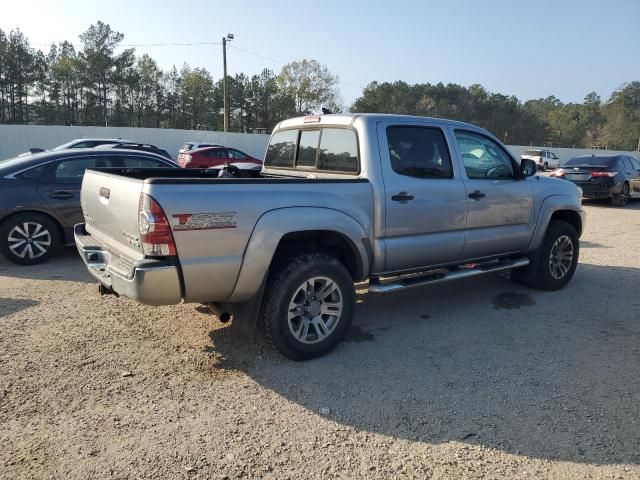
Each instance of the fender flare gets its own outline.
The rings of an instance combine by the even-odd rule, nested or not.
[[[360,267],[359,277],[364,278],[368,277],[371,254],[369,236],[365,228],[352,217],[338,210],[324,207],[289,207],[269,211],[262,215],[256,224],[245,249],[243,259],[234,289],[232,293],[224,302],[240,302],[245,301],[255,295],[267,274],[274,255],[281,240],[287,234],[314,230],[335,232],[343,237],[350,243],[358,257],[358,263]]]
[[[540,207],[540,212],[531,241],[527,250],[528,252],[535,251],[541,245],[548,227],[551,221],[553,214],[559,211],[572,211],[579,215],[582,223],[582,231],[584,231],[585,217],[585,213],[576,202],[576,198],[567,194],[560,194],[546,197],[543,201]]]

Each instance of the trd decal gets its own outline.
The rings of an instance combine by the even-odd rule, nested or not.
[[[177,214],[171,216],[179,221],[172,225],[174,231],[202,230],[213,229],[225,229],[236,228],[235,216],[235,212],[216,212],[212,213]]]

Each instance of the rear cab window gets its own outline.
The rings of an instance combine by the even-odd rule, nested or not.
[[[349,128],[327,127],[322,128],[300,129],[291,129],[279,131],[273,134],[265,158],[265,167],[307,170],[322,172],[355,174],[359,173],[359,157],[356,131]]]

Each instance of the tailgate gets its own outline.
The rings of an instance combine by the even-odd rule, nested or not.
[[[110,251],[133,261],[144,258],[139,238],[138,216],[139,200],[144,181],[113,174],[91,170],[87,170],[84,176],[81,192],[81,201],[86,231],[107,246]]]

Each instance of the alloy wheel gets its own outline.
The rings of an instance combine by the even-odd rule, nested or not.
[[[36,259],[46,254],[50,247],[52,239],[51,234],[47,228],[41,224],[36,222],[24,222],[14,226],[10,231],[7,240],[9,250],[17,257],[23,259]]]
[[[325,276],[316,276],[302,283],[294,292],[289,303],[288,312],[288,325],[291,333],[297,341],[307,344],[314,344],[323,341],[334,331],[340,320],[343,308],[343,296],[340,288],[336,282]]]
[[[554,243],[551,249],[549,260],[549,267],[552,277],[558,280],[562,279],[569,271],[573,262],[574,252],[574,248],[572,240],[566,235],[561,235]]]

